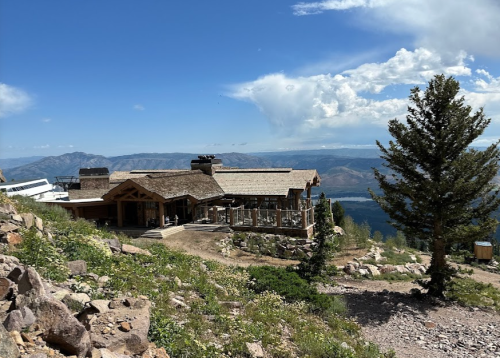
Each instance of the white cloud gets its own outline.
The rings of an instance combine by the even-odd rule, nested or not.
[[[335,75],[325,74],[306,77],[289,77],[282,73],[269,74],[253,81],[233,86],[233,90],[229,95],[234,98],[254,103],[275,127],[281,128],[284,133],[303,133],[321,130],[321,128],[336,128],[363,125],[385,126],[388,120],[405,114],[407,109],[407,98],[388,98],[380,99],[367,93],[379,94],[388,86],[400,84],[410,85],[424,84],[436,74],[443,73],[457,76],[462,75],[469,76],[471,71],[464,62],[467,55],[463,52],[451,59],[442,58],[434,52],[421,48],[414,51],[402,49],[386,62],[365,64],[353,69]]]
[[[17,88],[8,85],[0,82],[0,118],[17,113],[21,112],[25,110],[32,104],[32,100],[29,95],[25,92]]]
[[[445,52],[456,53],[459,49],[479,55],[500,56],[500,48],[498,44],[498,33],[500,33],[500,2],[496,0],[455,0],[451,1],[421,0],[326,0],[317,2],[306,3],[302,2],[292,6],[295,15],[307,15],[318,14],[328,10],[339,11],[358,9],[360,17],[366,17],[371,21],[366,21],[380,30],[381,28],[398,34],[407,33],[414,36],[416,47],[424,47]]]
[[[133,106],[133,108],[134,110],[143,111],[145,110],[145,107],[144,106],[140,104],[137,104]]]
[[[43,118],[42,121],[44,123],[48,123],[52,121],[52,119],[50,118]]]
[[[48,144],[44,144],[46,145],[35,146],[32,148],[37,149],[49,149],[50,147],[50,145]]]

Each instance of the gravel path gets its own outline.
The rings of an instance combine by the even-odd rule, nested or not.
[[[447,304],[432,302],[426,299],[420,300],[405,293],[383,290],[364,290],[345,283],[341,283],[336,287],[321,288],[322,293],[341,294],[346,300],[348,308],[348,315],[359,323],[365,338],[378,344],[383,351],[394,350],[398,358],[417,358],[430,357],[435,358],[460,357],[500,357],[500,315],[493,311],[466,308],[453,304]],[[377,280],[371,282],[377,285]]]

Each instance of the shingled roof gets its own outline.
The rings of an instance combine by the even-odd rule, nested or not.
[[[114,171],[110,176],[110,183],[118,184],[123,182],[129,179],[146,177],[148,175],[154,174],[177,173],[183,171],[187,171],[189,170],[167,169],[161,169],[159,170],[142,170],[120,171]]]
[[[316,170],[294,170],[290,168],[269,169],[227,169],[217,170],[213,176],[226,195],[264,196],[281,196],[286,197],[290,189],[306,190],[308,183],[313,186],[319,185],[320,178]]]
[[[210,176],[204,174],[200,171],[175,171],[150,174],[140,177],[132,178],[119,185],[114,189],[109,191],[104,197],[106,199],[112,199],[114,195],[118,193],[122,187],[135,184],[150,192],[159,196],[166,200],[186,197],[190,197],[198,201],[223,197],[224,193],[216,181]]]

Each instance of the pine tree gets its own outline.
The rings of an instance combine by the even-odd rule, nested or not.
[[[314,226],[316,246],[314,247],[312,255],[310,258],[304,258],[299,265],[299,273],[303,278],[310,279],[316,276],[321,276],[325,270],[327,265],[327,261],[334,250],[333,236],[334,238],[333,224],[331,218],[330,204],[324,193],[321,193],[319,200],[315,206],[314,217],[315,215],[315,222]]]
[[[412,88],[406,124],[396,119],[389,121],[389,132],[394,139],[387,148],[377,141],[385,167],[391,170],[387,176],[374,168],[374,174],[384,195],[379,196],[370,190],[372,197],[390,217],[394,226],[408,237],[428,241],[433,256],[428,272],[432,278],[425,286],[431,296],[443,296],[447,283],[455,273],[445,261],[446,250],[453,242],[470,242],[488,237],[496,230],[497,220],[490,215],[500,204],[498,192],[492,181],[499,169],[498,161],[500,157],[498,142],[481,151],[470,147],[474,140],[479,137],[490,123],[491,119],[486,118],[482,108],[473,114],[470,106],[464,105],[464,97],[457,97],[460,87],[455,78],[438,75],[431,79],[426,90],[422,93],[419,87]]]
[[[332,213],[335,225],[339,226],[343,228],[344,224],[344,219],[345,211],[340,202],[339,201],[335,201],[332,205]]]

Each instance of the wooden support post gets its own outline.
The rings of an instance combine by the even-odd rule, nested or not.
[[[163,203],[159,202],[159,224],[161,228],[165,226],[164,208],[164,207]]]
[[[122,201],[117,201],[117,221],[118,227],[123,227],[123,209],[122,205],[123,205]]]
[[[308,186],[307,191],[307,208],[310,208],[312,206],[311,199],[311,186]]]
[[[204,217],[202,218],[208,218],[208,206],[205,205],[203,208],[203,213]]]
[[[314,207],[311,207],[310,210],[310,223],[313,224],[315,223],[314,216]]]
[[[234,226],[234,208],[230,208],[230,226]]]
[[[213,223],[217,223],[218,221],[218,215],[217,208],[215,205],[212,209],[213,215]]]
[[[301,213],[302,229],[306,229],[307,227],[307,214],[306,210],[302,210]]]
[[[281,209],[277,209],[276,212],[276,224],[279,229],[282,225],[282,214]]]
[[[257,210],[255,207],[252,211],[252,226],[256,227],[257,225]]]
[[[294,210],[299,210],[299,203],[300,197],[300,193],[296,191],[294,194],[294,200],[295,198],[294,205]]]

